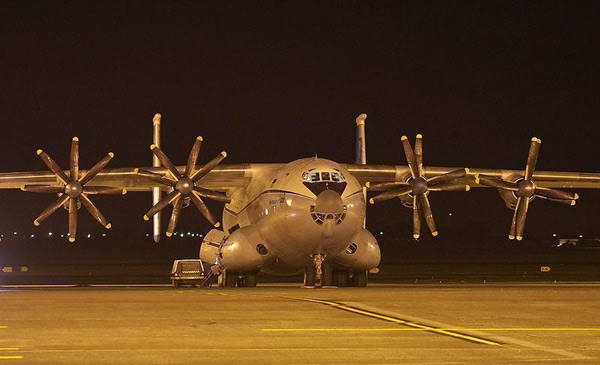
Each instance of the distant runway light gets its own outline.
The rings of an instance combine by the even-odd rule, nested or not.
[[[106,233],[102,233],[102,237],[106,237]]]
[[[15,230],[14,235],[17,235],[17,232]]]
[[[147,233],[146,236],[147,237],[151,236]]]
[[[87,237],[88,239],[91,238],[91,234],[88,234]]]
[[[580,233],[579,238],[583,238],[583,234],[582,236]]]
[[[452,216],[452,212],[448,212],[450,213],[447,215]]]
[[[380,231],[379,234],[382,235],[385,233],[382,231]]]
[[[31,238],[35,237],[35,234],[31,234]]]
[[[49,232],[48,235],[51,236],[54,234],[51,232]]]
[[[184,234],[182,233],[181,232],[180,237],[184,237]]]
[[[64,238],[64,234],[61,234],[61,238]]]
[[[552,236],[555,237],[558,235],[555,233],[553,233]]]

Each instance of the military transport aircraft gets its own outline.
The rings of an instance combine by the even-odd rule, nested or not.
[[[43,149],[36,152],[50,172],[20,172],[0,173],[0,188],[57,194],[58,198],[33,221],[36,226],[62,206],[68,211],[69,242],[76,240],[78,211],[82,205],[106,229],[112,226],[90,199],[91,194],[123,194],[127,191],[152,191],[154,204],[142,217],[146,220],[153,219],[155,242],[159,241],[161,230],[161,211],[169,205],[173,207],[166,234],[172,236],[183,208],[193,204],[215,228],[206,234],[200,249],[200,259],[211,265],[222,286],[256,286],[256,272],[262,271],[273,274],[293,274],[304,272],[304,285],[366,286],[369,270],[376,270],[380,260],[380,251],[376,238],[365,228],[367,191],[376,192],[370,203],[396,198],[413,211],[413,233],[415,240],[420,237],[422,219],[433,236],[438,234],[428,197],[431,191],[467,191],[472,187],[489,187],[497,189],[508,207],[514,211],[508,238],[522,240],[529,203],[536,197],[571,205],[575,204],[579,195],[556,188],[600,188],[600,173],[534,171],[542,140],[532,137],[524,171],[423,166],[423,137],[417,134],[413,149],[406,135],[401,140],[408,165],[375,165],[366,163],[365,132],[366,113],[357,117],[356,163],[346,164],[315,157],[284,163],[220,165],[227,154],[223,152],[205,164],[197,165],[202,136],[195,139],[186,164],[177,167],[160,148],[160,113],[153,117],[154,137],[152,167],[104,168],[115,155],[110,152],[89,170],[79,169],[79,141],[77,137],[72,138],[69,170],[63,170]],[[205,205],[203,198],[225,202],[221,225]]]

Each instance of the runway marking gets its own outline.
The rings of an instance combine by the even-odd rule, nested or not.
[[[4,329],[8,328],[8,326],[2,325],[1,324],[0,329]]]
[[[473,336],[457,332],[456,330],[451,330],[435,327],[414,322],[392,317],[387,315],[383,315],[375,312],[361,309],[335,302],[316,299],[310,299],[306,298],[301,300],[322,304],[324,304],[339,309],[350,312],[402,325],[429,332],[435,333],[460,339],[475,343],[496,346],[501,346],[502,343],[490,340],[480,337]]]
[[[345,331],[352,332],[371,332],[416,331],[432,331],[428,328],[263,328],[262,331],[269,332],[323,332],[336,331],[341,332]],[[550,327],[546,328],[465,328],[461,327],[453,328],[441,328],[433,327],[438,330],[449,331],[600,331],[600,328],[554,328]]]
[[[0,360],[10,360],[19,359],[23,359],[23,356],[17,355],[12,355],[8,356],[0,356]]]
[[[20,349],[16,347],[6,347],[4,348],[0,348],[0,351],[17,351]]]

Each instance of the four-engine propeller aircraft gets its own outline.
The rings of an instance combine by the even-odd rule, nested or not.
[[[401,139],[408,165],[375,165],[366,163],[365,133],[366,114],[356,118],[357,134],[356,164],[346,164],[315,157],[284,163],[224,165],[225,151],[203,165],[197,164],[203,137],[196,137],[185,166],[176,166],[160,148],[160,113],[153,118],[154,142],[150,147],[154,156],[153,167],[105,168],[114,155],[110,153],[88,170],[79,169],[79,141],[76,136],[72,139],[69,169],[65,171],[42,149],[36,151],[50,172],[20,172],[0,173],[0,188],[57,194],[58,198],[32,222],[37,226],[62,206],[68,211],[69,242],[76,240],[78,211],[82,205],[106,229],[112,226],[91,201],[88,195],[103,194],[124,194],[129,191],[152,191],[154,204],[143,216],[146,221],[153,217],[155,242],[160,239],[161,211],[169,205],[173,207],[166,233],[169,237],[175,230],[181,211],[191,203],[215,228],[206,234],[200,249],[200,259],[213,266],[222,286],[256,286],[256,272],[262,271],[273,274],[294,274],[304,271],[304,285],[366,286],[369,270],[376,269],[380,261],[380,251],[376,238],[365,228],[367,191],[379,192],[368,201],[372,203],[395,198],[413,210],[413,236],[419,239],[422,219],[433,236],[438,234],[428,196],[431,191],[467,191],[472,187],[489,187],[497,189],[508,207],[514,211],[508,238],[522,240],[529,203],[536,197],[571,205],[575,203],[579,196],[556,188],[600,188],[600,173],[534,171],[542,140],[534,137],[531,141],[525,170],[505,170],[432,167],[423,165],[423,137],[417,134],[414,149],[405,135]],[[225,203],[221,225],[206,206],[203,199],[211,199]]]

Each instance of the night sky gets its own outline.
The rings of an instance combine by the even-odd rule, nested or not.
[[[42,147],[66,169],[71,137],[80,137],[81,168],[88,168],[110,150],[117,154],[108,167],[150,166],[151,118],[156,111],[163,114],[163,148],[175,163],[183,164],[196,135],[205,136],[200,161],[206,161],[225,148],[228,163],[257,162],[286,162],[316,154],[340,162],[354,161],[354,119],[360,112],[367,112],[367,161],[374,164],[405,164],[399,136],[423,133],[425,165],[523,169],[531,136],[544,140],[537,168],[543,170],[599,172],[597,123],[600,119],[599,80],[599,6],[592,2],[324,2],[150,2],[30,2],[14,1],[0,4],[1,84],[0,172],[46,169],[34,152]],[[492,189],[458,193],[433,193],[431,199],[440,232],[486,236],[506,236],[512,214]],[[579,204],[573,208],[536,199],[528,216],[526,235],[541,238],[551,235],[598,234],[600,192],[581,190]],[[55,214],[38,229],[30,223],[54,198],[46,194],[0,191],[0,231],[46,232],[50,230],[67,231],[66,213]],[[150,193],[132,193],[125,197],[100,196],[93,199],[113,224],[112,235],[145,234],[152,226],[140,218],[151,205]],[[369,228],[410,238],[412,213],[395,200],[369,208]],[[204,233],[210,228],[192,208],[183,212],[179,228]],[[103,230],[84,210],[80,214],[79,234]],[[211,205],[219,217],[219,205]]]

